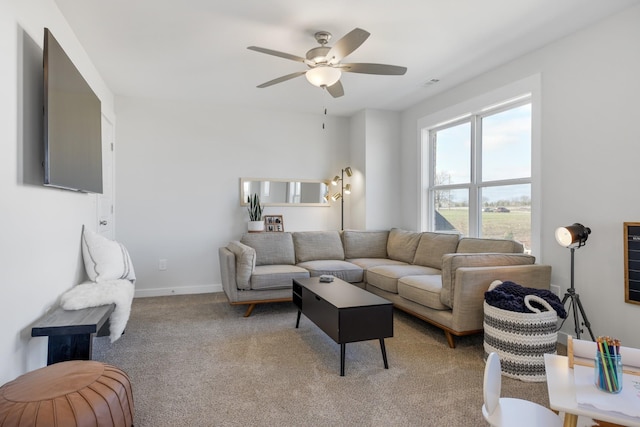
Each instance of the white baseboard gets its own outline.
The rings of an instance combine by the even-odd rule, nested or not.
[[[209,285],[183,286],[179,286],[171,288],[162,288],[140,289],[135,290],[134,298],[139,298],[161,296],[177,295],[198,294],[207,293],[222,292],[222,284],[211,284]]]

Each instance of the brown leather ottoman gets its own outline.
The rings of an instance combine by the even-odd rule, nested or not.
[[[94,361],[69,361],[58,363],[27,373],[0,387],[0,427],[23,426],[60,426],[69,427],[108,426],[129,427],[133,425],[134,408],[132,391],[129,379],[125,372],[113,366]]]

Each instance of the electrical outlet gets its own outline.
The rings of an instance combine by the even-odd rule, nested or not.
[[[557,285],[551,284],[550,287],[550,291],[556,295],[556,296],[560,297],[560,287]]]
[[[167,270],[167,259],[160,259],[159,262],[158,267],[160,271],[163,271]]]

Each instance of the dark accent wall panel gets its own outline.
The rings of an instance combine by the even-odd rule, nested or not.
[[[640,304],[640,222],[624,222],[624,239],[625,287],[625,302],[637,304]]]

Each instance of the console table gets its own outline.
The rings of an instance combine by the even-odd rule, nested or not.
[[[306,279],[293,279],[293,302],[298,308],[296,328],[298,328],[302,313],[340,345],[341,352],[340,369],[340,375],[344,377],[345,367],[345,343],[379,339],[385,369],[388,369],[388,364],[384,339],[393,336],[393,307],[392,302],[338,279],[328,283],[319,282],[318,276]]]
[[[48,346],[47,365],[70,360],[92,360],[92,342],[95,335],[104,336],[109,334],[109,317],[115,308],[115,304],[100,306],[77,310],[65,310],[60,307],[40,318],[32,327],[31,337],[48,336]]]

